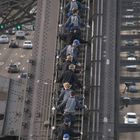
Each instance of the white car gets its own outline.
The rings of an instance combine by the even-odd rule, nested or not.
[[[133,70],[136,70],[137,69],[137,65],[128,65],[126,66],[127,70],[131,70],[129,71]],[[136,59],[136,57],[134,56],[129,56],[128,55],[127,60],[131,61],[135,61]]]
[[[128,112],[124,117],[124,123],[127,124],[138,124],[138,118],[135,112]]]
[[[30,49],[32,49],[33,45],[31,41],[29,39],[28,41],[24,41],[23,46],[23,48]]]
[[[25,39],[25,32],[20,30],[18,31],[16,31],[16,39]]]
[[[136,24],[133,22],[125,22],[123,23],[122,24],[122,25],[127,26],[134,26]]]
[[[9,43],[9,39],[7,35],[1,35],[0,38],[0,43]]]

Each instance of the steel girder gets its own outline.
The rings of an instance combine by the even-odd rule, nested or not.
[[[37,0],[0,0],[0,23],[2,23],[6,25],[6,28],[10,28],[15,26],[17,23],[21,23],[21,24],[33,21],[35,20],[36,13],[37,7]]]

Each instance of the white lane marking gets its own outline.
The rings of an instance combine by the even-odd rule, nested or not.
[[[24,55],[19,56],[22,58],[26,56]]]
[[[41,80],[37,80],[36,83],[39,83],[40,81]]]
[[[7,48],[4,48],[5,51]]]
[[[15,55],[17,56],[17,52]]]
[[[18,65],[21,65],[21,62],[17,62]]]
[[[3,54],[1,53],[0,53],[1,56]]]
[[[108,65],[110,64],[110,60],[108,58],[106,61],[107,66]]]
[[[45,82],[43,83],[46,85],[49,83]]]
[[[10,61],[11,62],[13,62],[12,58]]]

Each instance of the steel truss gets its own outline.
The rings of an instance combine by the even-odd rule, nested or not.
[[[0,22],[1,23],[5,24],[5,28],[9,28],[14,27],[17,23],[21,23],[22,24],[30,22],[35,20],[37,6],[35,5],[37,5],[37,1],[35,0],[25,0],[27,1],[23,0],[1,0],[0,3],[0,15],[1,19]],[[32,12],[30,11],[34,8],[35,8],[34,12]]]

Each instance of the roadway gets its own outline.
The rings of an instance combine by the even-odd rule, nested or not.
[[[124,107],[121,111],[120,109],[120,123],[123,123],[124,121],[124,116],[125,116],[127,112],[136,112],[138,117],[140,118],[140,106],[139,104],[135,105],[128,105],[128,107]],[[127,77],[134,77],[133,81],[134,80],[135,82],[135,77],[140,77],[140,65],[137,65],[137,67],[136,71],[131,72],[126,69],[126,63],[125,66],[123,64],[120,68],[120,76]],[[136,89],[139,91],[136,93],[131,93],[129,92],[123,93],[125,86],[124,82],[123,81],[120,85],[120,90],[121,96],[126,96],[131,98],[132,97],[136,98],[140,98],[140,83],[138,82],[136,82]],[[119,140],[139,140],[140,136],[140,132],[128,132],[126,133],[120,133],[120,135]],[[120,59],[123,60],[127,60],[127,55],[129,51],[127,52],[121,52],[120,55]],[[139,51],[135,51],[135,56],[136,56],[138,60],[140,56],[140,52]],[[140,123],[140,119],[139,120],[139,125]]]
[[[19,44],[20,47],[18,48],[9,48],[9,44],[0,44],[0,76],[3,76],[8,78],[17,79],[19,74],[21,73],[8,73],[7,70],[9,64],[11,63],[15,63],[19,64],[19,67],[22,73],[22,71],[27,72],[28,70],[28,65],[27,60],[31,58],[32,54],[32,49],[24,49],[22,48],[23,44],[22,46],[24,40],[17,40]],[[33,32],[31,32],[31,34],[27,36],[26,35],[26,39],[31,40],[33,40]],[[15,35],[9,35],[9,38],[12,39],[12,38],[16,38]]]
[[[123,22],[123,24],[134,23],[132,26],[121,26],[121,32],[120,30],[121,38],[121,44],[122,46],[120,48],[123,52],[120,53],[120,61],[121,59],[120,68],[120,96],[124,96],[132,98],[140,98],[140,63],[138,62],[140,59],[140,53],[139,48],[140,44],[139,35],[139,28],[140,30],[139,24],[136,24],[136,22],[138,22],[140,20],[138,15],[139,7],[139,2],[134,0],[122,0],[120,5],[121,5],[120,9],[122,9],[121,14],[121,19]],[[124,108],[120,110],[120,114],[119,119],[120,119],[120,123],[123,124],[124,120],[124,116],[125,116],[127,112],[136,112],[137,116],[139,117],[139,121],[138,125],[140,125],[140,106],[139,104],[135,105],[128,105],[128,107],[124,107]],[[140,131],[136,132],[132,132],[120,133],[119,138],[119,140],[139,140],[140,138]],[[136,89],[139,90],[135,93],[126,92],[124,93],[125,84],[123,83],[126,81],[125,76],[127,79],[127,81],[136,81]],[[131,62],[132,63],[126,63],[127,57],[129,52],[133,53],[134,56],[136,56],[136,61]],[[136,63],[133,65],[137,65],[136,67],[136,71],[128,71],[126,67],[128,65],[132,65],[133,62]],[[131,45],[127,46],[124,42],[126,42],[127,41],[133,41],[135,45]],[[132,128],[133,127],[130,123],[130,127]],[[137,130],[135,129],[133,128],[133,130]],[[127,49],[128,47],[128,51]]]
[[[140,136],[140,132],[130,132],[126,133],[120,133],[120,140],[139,140]],[[133,111],[131,112],[136,112],[139,118],[140,118],[140,108],[139,110],[140,106],[140,105],[129,105],[126,109],[126,107],[120,112],[121,120],[123,120],[123,116],[128,112]],[[139,92],[139,96],[140,98],[140,94]],[[139,122],[140,124],[140,119]]]

